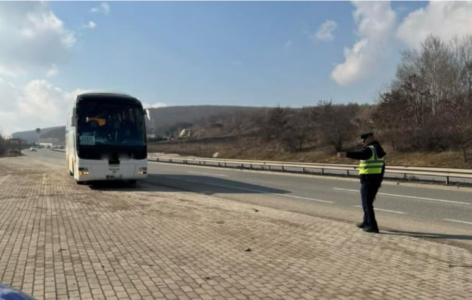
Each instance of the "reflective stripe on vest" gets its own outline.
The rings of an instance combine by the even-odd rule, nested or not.
[[[379,158],[378,159],[376,150],[374,146],[368,146],[372,151],[372,156],[367,160],[361,160],[359,166],[359,173],[360,175],[371,174],[381,174],[385,163],[383,158]]]

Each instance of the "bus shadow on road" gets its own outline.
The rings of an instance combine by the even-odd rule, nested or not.
[[[217,194],[215,193],[224,194],[286,194],[290,191],[249,183],[218,177],[199,175],[167,174],[153,175],[148,176],[148,182],[165,185],[174,188],[208,194]]]
[[[144,182],[138,182],[135,184],[131,184],[125,181],[94,181],[86,184],[91,190],[98,191],[102,191],[125,192],[143,191],[162,192],[169,192],[169,189],[164,186],[150,186]]]
[[[426,239],[438,239],[459,240],[472,240],[472,235],[466,235],[444,234],[435,233],[421,232],[401,231],[393,230],[388,230],[381,233],[388,235],[392,235],[405,236]]]
[[[124,192],[141,191],[184,192],[194,192],[208,194],[286,194],[290,193],[289,191],[253,184],[221,178],[211,177],[213,176],[193,175],[165,174],[156,175],[151,173],[145,180],[140,181],[134,186],[130,185],[125,182],[97,182],[88,185],[92,190],[109,191],[122,191]]]

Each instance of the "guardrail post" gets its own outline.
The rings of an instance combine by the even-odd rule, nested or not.
[[[321,175],[324,175],[324,168],[321,168]]]
[[[446,185],[449,185],[450,183],[450,181],[449,176],[446,176]]]
[[[171,164],[173,162],[171,158],[170,161]]]
[[[253,169],[253,165],[251,163],[250,165],[250,169],[252,170]]]
[[[303,174],[304,173],[306,173],[306,168],[304,166],[302,169]]]
[[[285,170],[285,169],[283,165],[282,164],[281,171],[284,172]]]
[[[350,174],[349,170],[347,170],[347,171],[347,175],[349,178]]]
[[[268,170],[271,170],[271,166],[269,164],[268,166]]]

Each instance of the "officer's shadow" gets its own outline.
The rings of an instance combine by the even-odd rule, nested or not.
[[[383,231],[382,234],[391,235],[406,236],[418,238],[431,239],[439,239],[460,240],[472,240],[472,235],[466,235],[444,234],[435,233],[421,232],[403,231],[393,230],[389,230],[387,231]]]

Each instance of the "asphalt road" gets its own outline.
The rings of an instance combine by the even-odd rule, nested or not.
[[[157,192],[162,185],[176,190],[216,195],[222,199],[242,202],[338,220],[344,222],[359,222],[362,217],[358,180],[351,179],[263,172],[256,172],[217,168],[160,163],[149,163],[149,177],[136,187],[156,188]],[[377,218],[381,231],[385,234],[406,235],[432,239],[442,242],[451,242],[463,244],[470,248],[472,244],[472,189],[424,185],[420,184],[414,185],[386,182],[381,189],[375,203]],[[63,153],[43,149],[36,152],[24,151],[29,156],[49,164],[65,168],[65,161]]]

